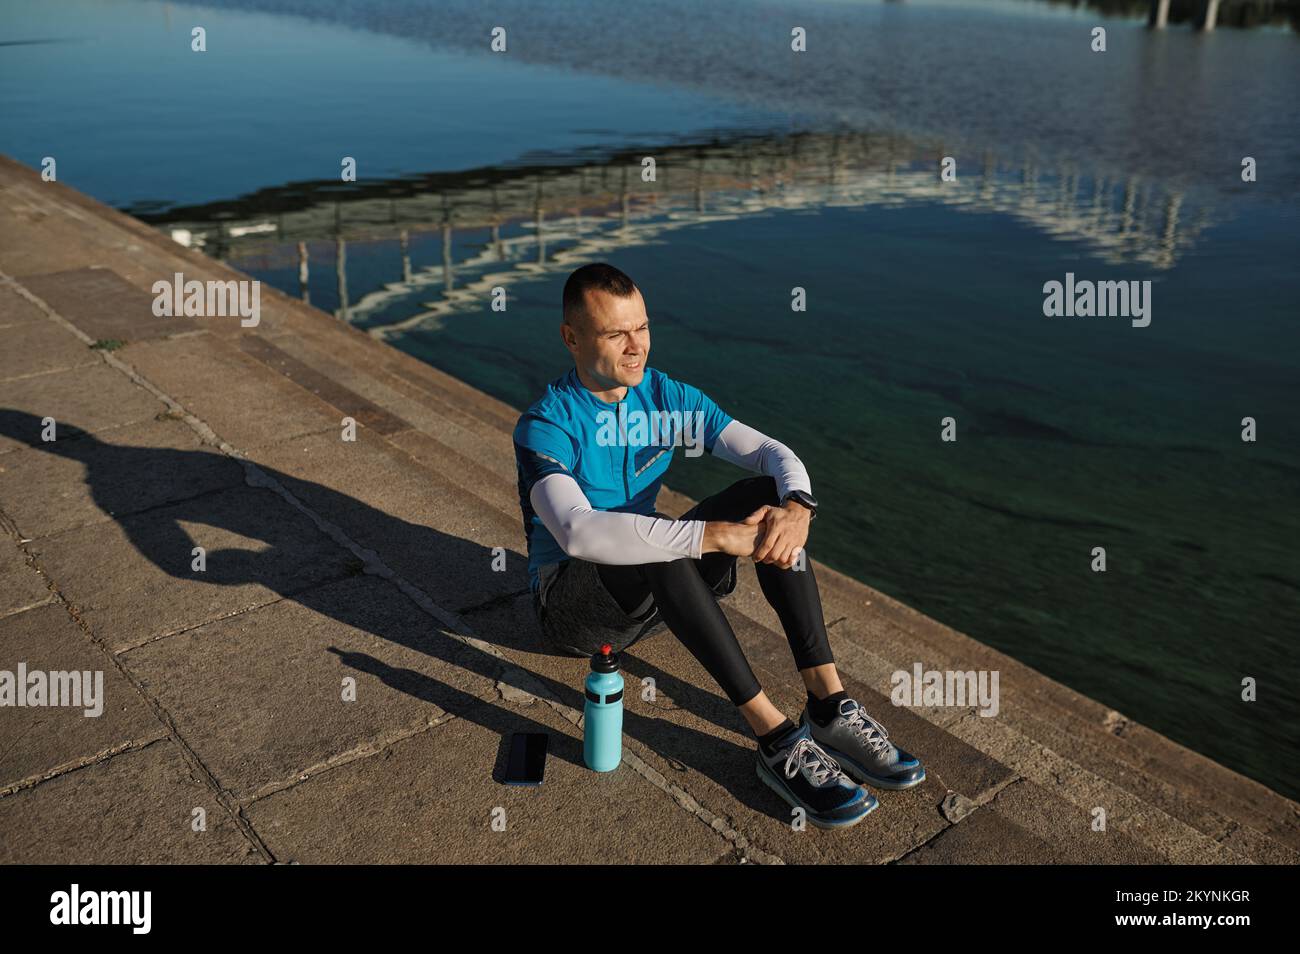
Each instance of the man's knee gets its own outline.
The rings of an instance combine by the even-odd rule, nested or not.
[[[778,486],[775,478],[766,474],[743,479],[736,483],[744,486],[746,492],[756,501],[754,509],[765,504],[774,506],[779,505]]]
[[[776,479],[770,476],[759,475],[738,480],[719,493],[708,498],[699,508],[699,514],[708,519],[739,521],[744,519],[764,505],[778,506],[779,502]]]

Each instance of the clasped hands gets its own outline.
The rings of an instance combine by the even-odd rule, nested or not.
[[[767,563],[785,569],[791,569],[807,542],[811,511],[792,500],[782,506],[764,505],[740,522],[710,521],[706,524],[703,552],[723,552],[731,555],[751,557],[756,563]]]

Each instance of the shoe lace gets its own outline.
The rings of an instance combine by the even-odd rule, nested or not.
[[[869,715],[859,706],[854,706],[850,712],[845,717],[847,726],[866,742],[874,751],[884,754],[889,752],[892,745],[888,740],[888,734],[886,729]]]
[[[795,744],[785,762],[784,771],[787,778],[793,778],[798,771],[805,771],[819,785],[823,785],[842,774],[839,763],[810,738],[802,738]]]

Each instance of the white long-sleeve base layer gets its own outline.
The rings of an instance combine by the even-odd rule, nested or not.
[[[568,557],[604,564],[629,565],[701,557],[705,525],[704,520],[681,520],[593,509],[576,480],[569,474],[550,474],[537,482],[529,495],[534,511]],[[812,491],[807,470],[789,447],[734,419],[720,433],[711,454],[749,471],[773,477],[777,481],[779,499],[792,490]]]

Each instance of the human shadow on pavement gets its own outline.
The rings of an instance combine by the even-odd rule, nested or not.
[[[391,601],[403,601],[402,616],[420,619],[420,626],[391,626],[392,609],[380,613],[371,603],[337,598],[334,584],[363,572],[363,563],[272,488],[249,485],[243,463],[214,451],[115,444],[62,421],[55,441],[41,440],[42,418],[25,411],[0,408],[0,434],[32,449],[80,464],[94,504],[118,524],[133,546],[154,565],[174,578],[216,586],[264,585],[278,595],[350,626],[498,683],[536,695],[544,693],[581,712],[587,661],[573,658],[572,682],[561,682],[455,638],[391,583]],[[492,623],[488,631],[475,624],[475,638],[508,649],[549,655],[527,598],[526,558],[512,552],[505,572],[494,572],[492,548],[396,517],[351,496],[260,463],[255,466],[305,506],[339,528],[443,607],[440,594],[471,592],[481,601],[468,606],[451,601],[461,615],[479,606],[503,606],[502,614],[481,614]],[[624,711],[624,733],[666,758],[711,779],[751,809],[785,823],[789,809],[756,778],[753,749],[662,719],[643,716],[629,706]],[[424,674],[383,662],[371,655],[329,648],[345,666],[374,676],[390,686],[501,735],[505,741],[514,731],[555,732],[518,712]],[[645,664],[678,704],[724,729],[748,734],[739,715],[722,697]],[[223,548],[208,552],[206,572],[198,574],[190,568],[196,542],[185,525],[207,526],[265,544],[265,549]],[[581,765],[581,746],[555,745],[552,755]],[[30,538],[40,527],[20,527]]]

